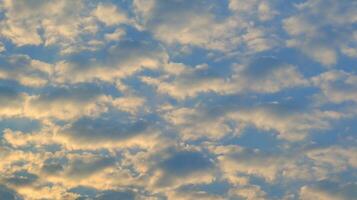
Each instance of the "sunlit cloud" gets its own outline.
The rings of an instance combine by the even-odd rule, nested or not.
[[[164,0],[101,1],[87,0],[0,0],[0,199],[15,200],[65,199],[70,200],[92,199],[96,200],[125,199],[179,200],[196,199],[208,200],[243,199],[251,200],[278,199],[290,200],[301,199],[349,200],[356,197],[357,141],[357,72],[355,68],[357,55],[357,2],[349,0],[297,0],[293,1],[271,0]]]

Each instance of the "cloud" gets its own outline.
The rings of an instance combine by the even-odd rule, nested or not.
[[[179,133],[180,137],[184,140],[194,140],[204,138],[208,138],[214,140],[224,137],[227,133],[235,131],[231,128],[225,120],[224,116],[211,116],[205,112],[201,112],[195,109],[187,108],[181,108],[177,109],[173,109],[167,110],[166,115],[165,113],[165,118],[172,126],[176,128]]]
[[[88,22],[88,18],[80,16],[80,13],[86,9],[82,1],[70,2],[72,1],[63,0],[56,2],[46,0],[36,1],[25,1],[21,0],[15,2],[8,0],[2,2],[2,6],[6,12],[5,13],[5,19],[1,21],[1,29],[0,31],[3,36],[10,39],[14,43],[19,46],[28,45],[37,45],[44,44],[49,45],[58,43],[61,46],[69,43],[76,39],[77,36],[86,32],[92,32],[96,29],[93,23]]]
[[[34,174],[30,173],[26,171],[18,171],[14,173],[9,177],[7,177],[5,178],[5,182],[11,185],[18,187],[22,187],[30,185],[34,183],[38,178],[38,176]]]
[[[197,152],[178,152],[173,155],[164,161],[162,162],[161,166],[163,170],[170,173],[171,175],[176,176],[184,176],[196,171],[204,170],[210,167],[212,164],[207,158],[203,157],[203,155]]]
[[[300,198],[303,199],[312,199],[331,200],[344,200],[353,199],[357,194],[356,192],[357,186],[355,183],[341,183],[329,180],[322,180],[311,186],[303,186],[300,191]]]
[[[27,97],[27,95],[23,93],[21,93],[17,91],[13,88],[12,87],[4,86],[0,85],[0,103],[2,104],[2,108],[0,111],[0,115],[3,116],[7,117],[16,116],[20,115],[22,112],[22,106],[24,102]]]
[[[357,102],[357,86],[356,88],[357,80],[357,76],[354,74],[339,70],[331,70],[312,78],[314,84],[321,89],[321,94],[317,97],[323,101],[329,101],[335,103],[341,103],[349,101]]]
[[[248,109],[244,108],[233,113],[229,114],[233,119],[253,125],[260,129],[269,131],[270,130],[274,130],[279,133],[278,137],[288,140],[292,141],[297,140],[303,140],[310,131],[322,129],[322,130],[330,128],[329,121],[343,117],[340,113],[331,112],[327,111],[320,111],[317,109],[314,110],[310,108],[302,108],[298,105],[294,105],[294,103],[268,103],[249,108]]]
[[[133,4],[137,15],[139,16],[139,23],[145,28],[153,32],[156,37],[166,43],[171,44],[178,43],[184,45],[192,45],[208,49],[223,51],[227,52],[237,49],[246,43],[249,49],[256,52],[267,50],[273,46],[266,38],[268,37],[261,28],[251,26],[247,20],[240,16],[238,12],[230,16],[219,16],[216,11],[225,8],[213,1],[167,1],[163,2],[154,0],[146,2],[141,0],[135,0]],[[268,6],[261,3],[260,19],[267,19],[271,18]],[[249,20],[257,20],[258,17],[253,15]],[[245,35],[242,37],[238,34],[243,32]]]
[[[333,147],[332,145],[332,147],[313,150],[307,152],[307,156],[316,162],[316,165],[320,165],[323,164],[328,165],[331,171],[335,171],[338,172],[347,170],[349,167],[352,168],[356,168],[357,166],[357,159],[352,156],[353,155],[357,152],[357,149],[352,147],[341,147],[337,146]]]
[[[44,118],[51,117],[64,120],[69,119],[77,118],[86,115],[97,115],[106,110],[104,103],[106,100],[106,95],[103,94],[98,86],[94,85],[79,84],[75,86],[66,86],[49,88],[48,90],[43,92],[39,95],[35,95],[31,97],[25,106],[25,115],[34,118]]]
[[[138,194],[138,192],[133,191],[129,189],[125,189],[107,190],[98,190],[94,188],[89,187],[79,186],[80,187],[71,188],[70,191],[78,195],[79,195],[78,199],[85,199],[104,200],[119,199],[132,200],[137,199],[141,199]]]
[[[0,53],[6,51],[6,49],[5,45],[1,42],[0,43]]]
[[[204,191],[193,191],[181,189],[180,191],[180,189],[177,191],[168,193],[167,197],[171,199],[183,200],[190,199],[196,199],[201,200],[199,199],[206,200],[223,200],[224,198],[218,195],[210,194]]]
[[[357,5],[356,2],[346,1],[341,1],[337,2],[329,0],[330,1],[314,0],[310,0],[296,5],[299,14],[292,15],[284,20],[283,23],[284,28],[292,38],[287,41],[287,46],[290,47],[297,48],[316,61],[326,66],[334,66],[338,61],[339,53],[354,57],[353,53],[356,48],[356,33],[352,27],[354,23],[356,23],[357,18],[354,11]]]
[[[98,172],[100,172],[106,168],[112,166],[116,163],[115,162],[114,158],[108,157],[104,157],[93,155],[87,154],[89,155],[77,155],[69,156],[69,162],[64,169],[65,176],[71,179],[81,179],[88,178]]]
[[[199,104],[192,108],[187,107],[176,109],[168,109],[165,115],[165,119],[177,128],[180,134],[182,139],[189,140],[194,140],[200,138],[218,139],[231,134],[236,135],[240,135],[241,131],[248,126],[252,125],[261,130],[276,133],[278,138],[290,141],[295,141],[304,140],[308,134],[316,130],[326,130],[331,128],[330,123],[333,120],[345,117],[343,113],[326,110],[322,111],[312,106],[302,105],[295,101],[269,102],[263,102],[251,105],[248,102],[251,101],[243,96],[231,96],[221,96],[217,98],[212,98],[208,101]]]
[[[14,131],[31,132],[39,130],[41,127],[41,122],[36,120],[32,120],[28,118],[18,117],[12,117],[8,118],[2,117],[0,121],[0,130],[10,129]]]
[[[173,188],[177,187],[181,185],[187,184],[210,183],[213,179],[213,173],[214,165],[210,159],[205,155],[201,152],[185,150],[178,150],[173,152],[168,151],[164,156],[166,157],[160,159],[159,163],[155,167],[154,174],[151,181],[154,185],[154,187],[160,190],[160,188]]]
[[[68,120],[75,119],[86,116],[97,116],[107,111],[109,108],[113,110],[120,110],[134,114],[139,111],[145,101],[145,99],[135,96],[127,95],[129,96],[113,97],[105,91],[106,89],[97,84],[85,83],[87,84],[65,85],[45,88],[43,91],[38,94],[33,94],[31,95],[17,91],[10,87],[6,86],[0,87],[0,93],[4,94],[0,98],[0,103],[2,100],[4,106],[0,113],[3,117],[13,117],[15,116],[41,120],[52,118],[53,119]]]
[[[47,83],[52,72],[52,68],[50,64],[37,60],[32,59],[26,55],[13,55],[9,56],[0,56],[0,79],[9,79],[18,81],[20,84],[31,87],[39,87],[43,86]]]
[[[266,21],[271,19],[278,13],[272,7],[272,1],[268,1],[250,0],[252,1],[246,0],[229,0],[229,9],[230,9],[240,15],[255,15],[262,21]]]
[[[110,25],[114,25],[122,23],[127,23],[128,21],[126,14],[123,11],[119,10],[118,9],[115,5],[111,4],[105,4],[99,3],[96,8],[93,12],[93,15],[100,21],[110,26]]]
[[[104,200],[119,199],[123,199],[132,200],[136,199],[135,196],[136,196],[135,193],[134,193],[130,191],[105,191],[95,197],[96,200]]]
[[[62,129],[57,137],[63,138],[65,143],[81,146],[94,147],[98,148],[102,146],[112,146],[123,147],[135,145],[146,146],[150,146],[156,143],[156,137],[159,131],[155,127],[155,123],[149,118],[144,116],[133,119],[131,115],[118,113],[113,116],[108,115],[109,118],[102,116],[96,118],[86,117],[80,118]]]
[[[137,0],[129,1],[57,0],[0,0],[0,198],[33,200],[42,199],[231,199],[350,199],[354,196],[357,164],[356,155],[355,121],[357,104],[357,80],[353,66],[357,54],[356,3],[352,1],[314,0],[295,1],[227,0],[218,2],[211,0]]]
[[[114,31],[115,32],[105,34],[105,39],[109,41],[116,41],[122,39],[122,37],[124,37],[126,33],[125,31],[119,28]]]
[[[179,74],[172,74],[172,76],[164,76],[160,78],[143,77],[142,80],[146,83],[157,87],[158,92],[168,94],[176,98],[181,99],[188,97],[194,97],[201,93],[214,92],[220,94],[230,94],[254,92],[259,93],[274,93],[284,89],[295,87],[303,86],[307,84],[307,82],[294,66],[284,63],[273,57],[260,57],[256,58],[252,58],[250,62],[234,65],[230,67],[221,67],[211,66],[206,64],[198,65],[193,68],[188,66],[174,65],[174,64],[167,66],[181,71]],[[186,89],[190,87],[190,91]]]
[[[113,82],[117,79],[126,78],[145,69],[158,69],[160,65],[167,62],[167,56],[157,44],[150,42],[124,40],[126,41],[120,41],[113,45],[109,45],[97,51],[90,53],[95,57],[83,57],[83,54],[73,54],[70,59],[61,61],[56,64],[55,81],[58,83],[67,83],[65,82],[76,83],[85,82],[97,80]]]
[[[253,186],[248,186],[241,188],[237,189],[233,189],[229,191],[231,197],[239,198],[244,198],[248,200],[263,200],[267,198],[266,194],[259,186],[255,186],[255,185]]]
[[[223,153],[218,158],[219,163],[226,178],[231,181],[235,185],[235,178],[237,173],[243,173],[262,177],[268,181],[274,181],[285,163],[288,162],[284,155],[276,155],[268,153],[263,152],[259,150],[248,149],[240,148],[235,148],[227,146],[227,148],[224,147],[215,149],[220,153]],[[242,194],[238,190],[234,192],[241,195],[243,194],[245,189],[242,189]]]

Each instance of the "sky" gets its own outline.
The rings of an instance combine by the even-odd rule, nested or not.
[[[74,0],[0,0],[0,199],[9,200],[354,200],[357,196],[357,1],[351,0]]]

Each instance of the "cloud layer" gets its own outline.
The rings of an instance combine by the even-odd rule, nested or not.
[[[356,197],[357,141],[357,72],[355,68],[357,56],[357,2],[349,0],[301,0],[297,1],[265,0],[165,0],[100,1],[88,0],[0,0],[0,198],[15,200],[66,199],[70,200],[149,199],[161,200],[166,199],[245,199],[249,200],[278,199],[290,200],[327,199],[349,200]]]

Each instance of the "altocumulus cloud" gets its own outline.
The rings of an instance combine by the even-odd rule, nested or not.
[[[357,72],[355,68],[357,61],[357,2],[350,0],[301,0],[297,1],[269,0],[135,0],[129,1],[95,0],[0,0],[0,199],[19,200],[65,199],[72,200],[153,199],[157,200],[172,199],[184,200],[193,199],[241,199],[254,200],[267,199],[302,200],[317,199],[350,200],[356,198],[357,140]]]

